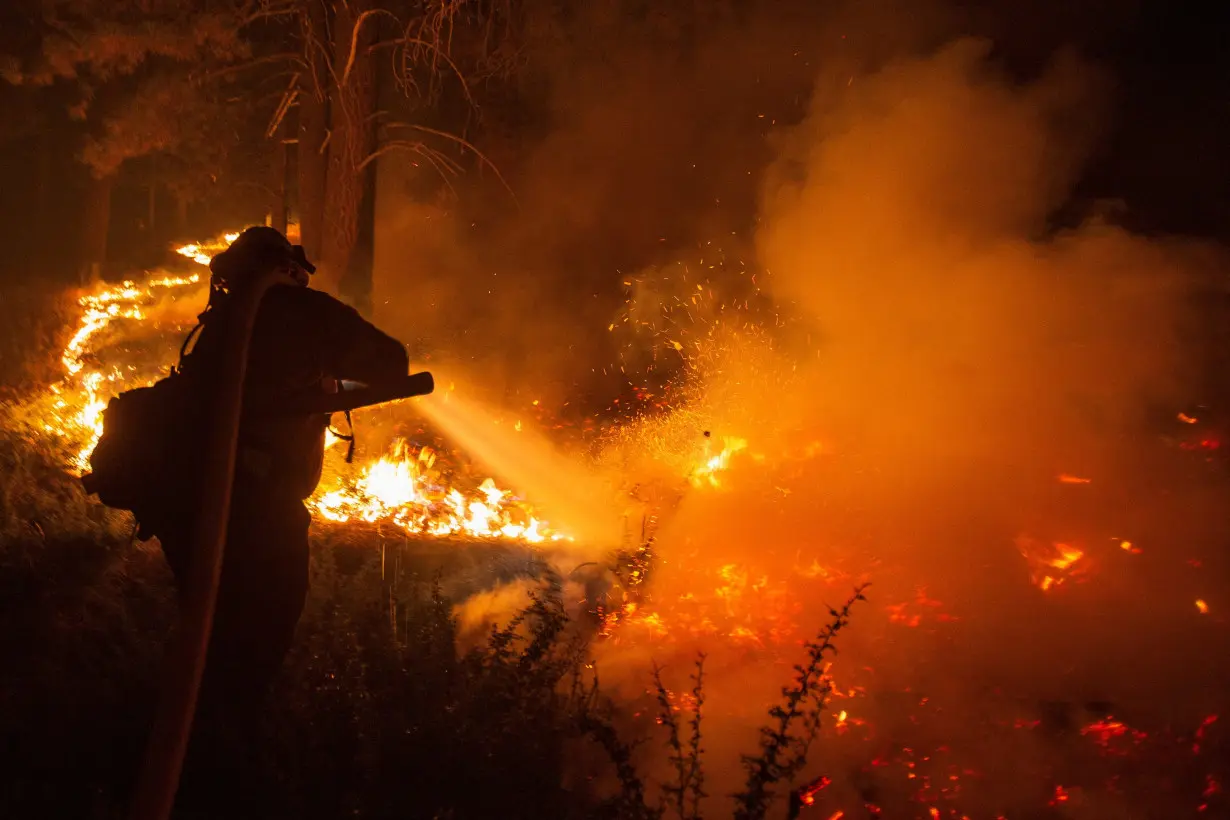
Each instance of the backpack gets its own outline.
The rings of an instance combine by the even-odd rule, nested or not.
[[[148,386],[125,391],[111,399],[103,412],[103,432],[89,459],[90,471],[80,479],[87,494],[96,494],[101,502],[109,507],[132,511],[137,518],[139,536],[143,539],[156,535],[156,522],[176,518],[189,511],[199,495],[199,478],[204,457],[204,436],[207,414],[203,391],[198,390],[197,380],[174,370],[171,375]]]

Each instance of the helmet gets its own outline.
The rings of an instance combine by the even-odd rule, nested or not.
[[[265,226],[256,226],[245,229],[227,249],[214,256],[210,263],[210,269],[214,278],[225,284],[233,284],[250,275],[263,269],[294,265],[311,274],[315,273],[316,267],[308,261],[302,245],[294,245],[278,230]]]

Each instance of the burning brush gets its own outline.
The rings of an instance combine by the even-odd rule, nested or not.
[[[646,517],[642,523],[642,536],[635,548],[626,546],[616,551],[607,562],[587,562],[576,567],[568,579],[583,588],[582,610],[601,636],[605,636],[628,615],[648,600],[647,584],[656,563],[653,535],[648,535],[650,518]]]

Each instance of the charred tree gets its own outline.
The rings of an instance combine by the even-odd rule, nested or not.
[[[288,155],[289,147],[286,141],[279,133],[274,146],[274,155],[272,165],[272,179],[274,194],[271,212],[271,226],[285,234],[288,227],[288,209],[287,205],[288,187],[289,159]]]
[[[329,126],[328,90],[330,86],[330,61],[331,43],[328,36],[329,10],[325,0],[308,0],[301,22],[304,53],[307,70],[300,78],[298,101],[299,125],[297,147],[297,165],[298,185],[297,208],[301,242],[310,261],[319,262],[322,246],[327,168],[326,143]]]
[[[187,236],[189,211],[189,199],[185,193],[172,191],[172,195],[174,206],[175,221],[171,234],[174,237]]]
[[[100,279],[106,262],[111,215],[111,205],[115,179],[115,173],[100,175],[88,173],[84,201],[81,259],[79,274],[82,284]]]
[[[326,204],[321,261],[320,287],[331,292],[340,293],[342,281],[350,269],[357,241],[364,194],[362,167],[364,162],[374,151],[376,138],[375,122],[376,92],[373,47],[375,40],[376,28],[371,0],[348,2],[337,1],[334,7],[333,36],[333,85],[330,103],[330,128],[325,196]]]
[[[375,201],[376,196],[375,163],[370,163],[358,173],[362,190],[355,246],[350,256],[349,266],[341,283],[341,296],[364,315],[370,317],[373,286]]]

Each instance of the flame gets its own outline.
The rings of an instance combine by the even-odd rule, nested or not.
[[[1029,565],[1031,581],[1043,591],[1048,591],[1062,584],[1067,580],[1078,578],[1085,573],[1087,562],[1084,551],[1069,544],[1058,542],[1047,544],[1022,536],[1017,539],[1017,547]]]
[[[84,442],[71,459],[70,469],[78,474],[86,469],[89,457],[102,433],[102,412],[109,398],[129,386],[130,374],[116,366],[106,367],[92,363],[94,346],[116,320],[145,320],[144,309],[155,302],[165,291],[182,288],[200,282],[198,273],[185,276],[165,276],[150,280],[140,285],[130,280],[117,285],[103,286],[78,298],[82,313],[77,327],[60,356],[66,375],[64,381],[53,389],[54,400],[43,429],[47,432]],[[151,379],[130,386],[140,386]]]
[[[718,474],[728,469],[733,455],[747,448],[747,441],[743,439],[734,437],[723,437],[723,450],[715,454],[711,454],[710,439],[706,438],[704,459],[700,465],[693,470],[689,478],[693,486],[698,487],[707,485],[711,487],[719,487],[721,483]]]
[[[1111,716],[1098,720],[1082,728],[1081,734],[1092,739],[1102,750],[1105,754],[1114,755],[1123,755],[1129,752],[1131,748],[1140,744],[1148,738],[1147,733],[1133,728]]]
[[[822,776],[801,788],[797,792],[799,800],[803,805],[808,806],[814,805],[818,794],[832,783],[831,779],[826,776]],[[839,818],[843,816],[843,812],[839,811],[831,817]]]
[[[717,568],[676,564],[673,571],[685,575],[680,587],[689,591],[676,596],[656,595],[651,603],[626,600],[606,616],[603,633],[607,637],[632,641],[645,640],[657,643],[690,643],[703,638],[717,638],[746,649],[793,645],[799,634],[798,616],[801,608],[798,594],[786,580],[774,580],[746,565],[726,564]]]
[[[319,488],[307,505],[320,518],[335,522],[389,522],[411,534],[509,539],[533,543],[568,539],[565,535],[552,529],[525,504],[488,478],[471,491],[452,486],[434,471],[435,455],[429,448],[413,448],[400,440],[382,457],[360,467],[357,476],[337,482],[336,486]],[[182,290],[201,281],[201,274],[159,275],[141,283],[131,280],[113,285],[102,285],[78,298],[82,316],[60,356],[65,376],[43,399],[50,405],[43,424],[44,431],[67,441],[74,450],[67,467],[76,475],[85,471],[103,429],[102,414],[109,399],[120,392],[149,384],[165,373],[165,361],[154,367],[139,368],[131,362],[101,363],[98,355],[107,330],[117,321],[145,322],[150,307],[169,291]],[[228,233],[210,242],[186,244],[175,251],[203,267],[238,237],[238,233]],[[326,436],[326,448],[342,440],[330,432]]]
[[[463,535],[482,538],[505,538],[535,543],[567,539],[565,535],[551,530],[509,492],[498,488],[490,477],[483,481],[474,492],[466,494],[444,482],[434,470],[435,454],[429,447],[414,448],[400,440],[395,442],[389,454],[362,468],[358,477],[345,481],[334,489],[318,489],[308,506],[322,518],[334,522],[389,522],[408,533],[436,536]]]

